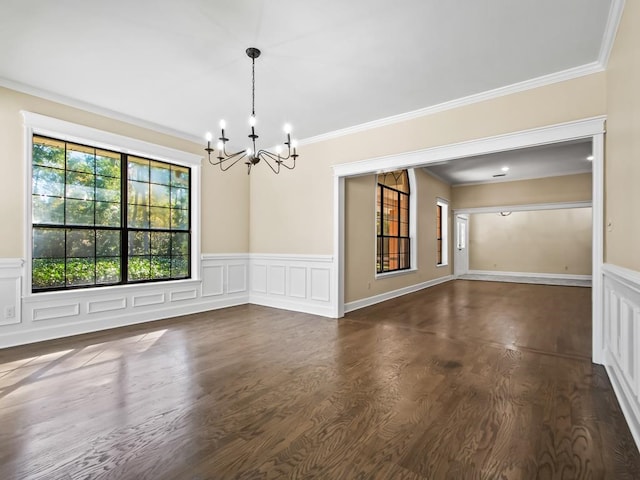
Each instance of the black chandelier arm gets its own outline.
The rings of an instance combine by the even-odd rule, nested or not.
[[[222,171],[226,171],[230,168],[234,166],[238,161],[242,159],[247,155],[245,151],[240,151],[230,155],[224,154],[224,157],[218,157],[218,161],[212,161],[210,153],[209,154],[209,163],[214,166],[219,166]],[[231,163],[228,162],[231,161]]]
[[[269,161],[270,157],[273,162],[274,159],[265,154],[266,150],[261,150],[257,156],[256,154],[256,157],[264,161],[275,174],[279,174],[280,172],[280,167],[281,163],[276,160],[277,168],[274,168],[271,161]]]

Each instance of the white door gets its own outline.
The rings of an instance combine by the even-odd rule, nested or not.
[[[469,268],[469,259],[467,245],[468,247],[468,217],[465,215],[456,215],[456,229],[454,259],[454,275],[461,275],[467,273]]]

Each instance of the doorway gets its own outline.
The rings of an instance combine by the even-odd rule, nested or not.
[[[593,224],[592,319],[593,363],[604,364],[604,341],[602,328],[603,306],[603,279],[602,275],[603,251],[604,173],[603,169],[604,149],[605,115],[571,122],[475,140],[356,162],[334,165],[334,210],[333,221],[335,266],[332,277],[331,294],[333,301],[333,316],[337,318],[344,316],[344,295],[345,261],[344,257],[345,231],[345,177],[364,175],[390,170],[421,167],[449,160],[453,161],[479,155],[514,150],[529,147],[554,144],[574,140],[591,138],[593,151],[593,185],[592,190]]]

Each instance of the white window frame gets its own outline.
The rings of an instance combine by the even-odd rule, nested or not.
[[[24,216],[25,262],[23,290],[23,297],[33,297],[41,295],[53,295],[78,294],[77,290],[61,290],[54,292],[32,292],[32,200],[32,152],[34,135],[40,135],[70,142],[77,143],[125,154],[133,155],[191,168],[191,202],[190,206],[191,238],[191,278],[180,280],[170,280],[160,283],[164,284],[200,281],[201,248],[200,241],[200,228],[201,168],[202,156],[97,129],[26,111],[20,111],[23,117],[25,158],[25,203]],[[125,289],[140,286],[140,284],[92,287],[82,290],[91,292],[102,291],[106,288],[112,289]]]
[[[440,206],[442,209],[441,221],[442,221],[441,229],[442,249],[442,263],[435,262],[437,267],[441,267],[448,266],[449,262],[449,234],[448,230],[449,222],[449,203],[447,200],[437,197],[436,200],[436,206]]]

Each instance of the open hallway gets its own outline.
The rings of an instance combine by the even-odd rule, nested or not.
[[[640,458],[603,368],[590,363],[590,288],[470,281],[454,281],[348,314],[341,321],[249,305],[0,351],[0,479],[218,479],[239,478],[421,479],[638,478]]]

